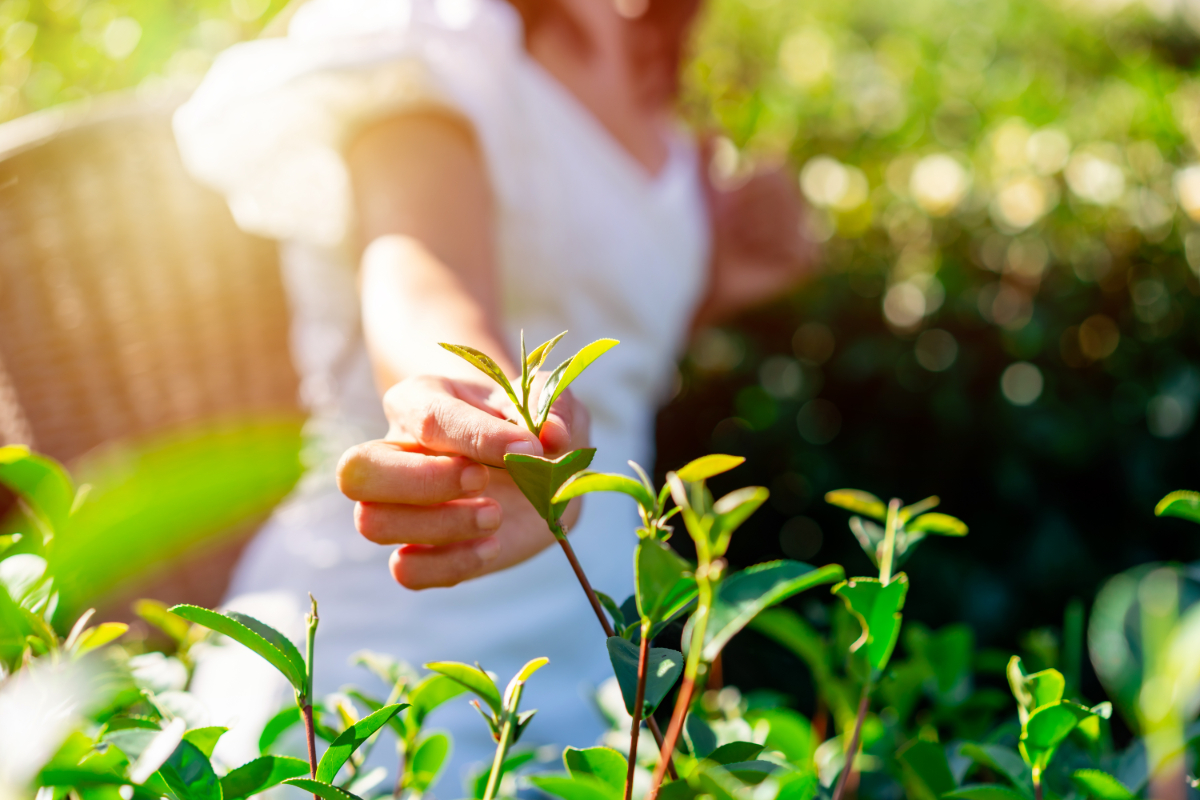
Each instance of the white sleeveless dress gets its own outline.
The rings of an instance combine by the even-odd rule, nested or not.
[[[186,164],[197,177],[224,192],[241,227],[279,239],[293,314],[293,347],[305,401],[313,411],[310,473],[250,545],[234,576],[228,603],[279,625],[297,639],[310,590],[321,604],[315,677],[319,694],[352,682],[379,689],[367,672],[347,662],[359,648],[389,653],[418,666],[430,660],[478,661],[505,681],[528,659],[546,655],[551,661],[529,684],[522,707],[540,709],[523,742],[589,746],[604,728],[586,693],[611,674],[601,629],[559,548],[550,548],[522,565],[453,588],[411,592],[393,583],[386,567],[390,549],[369,544],[354,531],[351,505],[333,486],[333,464],[347,446],[384,435],[386,426],[363,345],[353,259],[345,242],[354,220],[341,148],[363,123],[431,106],[460,115],[475,129],[495,197],[505,336],[516,353],[520,329],[535,343],[568,329],[559,357],[598,337],[622,340],[572,387],[591,412],[598,470],[627,472],[626,459],[651,465],[654,411],[671,387],[677,355],[705,281],[709,233],[695,151],[681,134],[662,173],[651,178],[579,102],[524,52],[519,18],[503,0],[313,0],[294,17],[288,38],[240,44],[222,55],[196,94],[176,115],[176,133]],[[214,724],[240,723],[226,736],[217,755],[236,763],[252,754],[261,724],[291,696],[265,663],[238,647],[220,647],[203,660],[193,686],[209,703]],[[590,497],[571,540],[595,587],[620,600],[631,592],[635,509],[623,496]],[[464,765],[489,760],[494,745],[476,712],[460,699],[440,709],[430,723],[453,731],[456,752],[438,795],[456,797]]]

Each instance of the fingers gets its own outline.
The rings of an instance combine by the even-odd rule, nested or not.
[[[487,468],[466,458],[450,456],[432,456],[406,451],[394,443],[373,441],[352,448],[345,453],[338,465],[337,476],[339,489],[350,499],[361,502],[430,505],[480,493],[487,487],[489,480]]]
[[[423,377],[402,381],[387,392],[384,399],[385,410],[392,427],[389,438],[433,452],[458,454],[483,464],[501,467],[505,453],[543,454],[543,447],[536,437],[522,426],[515,425],[497,415],[495,409],[483,407],[483,402],[477,392],[456,391],[455,382],[446,379]]]
[[[501,546],[497,537],[492,536],[471,541],[438,547],[427,547],[419,545],[407,545],[396,550],[390,558],[389,565],[393,578],[407,588],[415,590],[452,586],[489,571],[500,555]]]
[[[398,544],[447,545],[488,536],[500,527],[503,514],[500,504],[492,498],[473,498],[431,506],[418,506],[359,502],[355,509],[355,525],[361,535],[376,544],[393,545]]]

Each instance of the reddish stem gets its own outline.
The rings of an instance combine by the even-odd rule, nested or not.
[[[694,689],[694,679],[685,676],[673,712],[671,721],[663,744],[660,750],[659,762],[652,777],[651,788],[646,800],[656,800],[665,773],[671,761],[691,700]]]
[[[302,715],[306,731],[308,754],[310,769],[310,777],[314,780],[316,779],[317,761],[315,741],[315,729],[313,717],[313,711],[311,703],[305,702],[301,707]],[[314,793],[314,800],[320,800],[320,798]]]
[[[871,682],[869,680],[864,686],[856,717],[855,725],[846,757],[846,763],[840,775],[831,800],[841,800],[849,776],[852,771],[858,749],[862,727],[868,707]]]
[[[625,800],[631,800],[636,762],[636,758],[645,694],[649,645],[648,631],[643,626],[641,642],[639,648],[638,679],[632,718],[631,733],[631,740],[629,753],[627,779],[625,790]]]

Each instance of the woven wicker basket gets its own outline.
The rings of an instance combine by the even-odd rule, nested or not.
[[[118,96],[81,107],[49,110],[0,125],[0,443],[25,443],[68,464],[96,446],[224,416],[279,412],[298,414],[297,378],[288,353],[288,314],[275,244],[239,231],[222,199],[185,174],[171,131],[170,117],[179,99],[154,102]],[[228,552],[214,561],[218,570],[228,570]]]

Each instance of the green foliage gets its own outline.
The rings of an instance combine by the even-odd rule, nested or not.
[[[306,669],[304,659],[289,639],[273,628],[249,616],[235,612],[221,613],[191,605],[181,604],[169,609],[173,614],[227,636],[263,658],[287,678],[297,692],[306,693]]]
[[[349,726],[331,743],[318,763],[315,779],[328,783],[333,783],[339,772],[355,751],[398,713],[408,706],[404,704],[392,704],[378,710]]]
[[[573,779],[583,776],[591,776],[605,783],[618,793],[623,791],[628,764],[624,756],[615,750],[605,747],[595,747],[583,749],[568,747],[563,751],[563,763]]]
[[[257,794],[288,779],[303,776],[309,772],[309,765],[300,759],[284,756],[267,755],[253,760],[231,771],[220,780],[223,800],[235,800]]]
[[[504,458],[506,468],[510,476],[538,513],[547,523],[556,536],[563,536],[558,519],[566,509],[568,500],[555,500],[556,494],[568,479],[588,466],[597,451],[592,448],[571,451],[555,459],[519,454],[506,454]]]
[[[291,778],[283,781],[283,784],[296,787],[311,793],[323,800],[361,800],[363,799],[342,788],[307,778]]]
[[[647,668],[641,716],[651,715],[678,680],[683,670],[683,658],[680,652],[666,648],[650,648],[647,655]],[[607,639],[607,646],[610,658],[628,713],[633,714],[639,678],[639,647],[618,635]]]
[[[847,607],[861,625],[862,635],[850,648],[854,652],[865,646],[869,663],[876,671],[882,671],[887,665],[899,637],[902,617],[900,612],[903,607],[908,587],[908,579],[904,573],[899,573],[891,583],[885,585],[876,578],[853,578],[833,586],[832,592],[843,599]]]
[[[1155,516],[1172,516],[1190,520],[1194,522],[1200,522],[1200,492],[1180,490],[1171,493],[1162,498],[1155,508]]]

